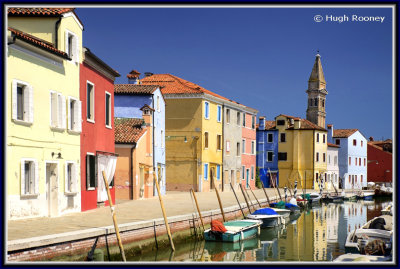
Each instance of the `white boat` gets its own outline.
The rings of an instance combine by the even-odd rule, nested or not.
[[[321,195],[319,193],[313,192],[315,193],[311,193],[310,196],[309,201],[314,204],[319,203],[321,199]]]
[[[389,215],[382,215],[382,216],[374,218],[366,223],[361,228],[351,231],[348,235],[346,239],[345,246],[345,250],[353,252],[359,252],[360,250],[359,244],[359,240],[366,240],[370,241],[373,240],[378,239],[382,240],[385,244],[391,244],[392,237],[393,233],[393,217]],[[378,219],[383,219],[385,224],[377,229],[374,226],[374,222],[378,221]]]
[[[260,220],[262,221],[261,228],[269,228],[278,226],[286,223],[285,218],[281,215],[278,214],[274,209],[270,208],[261,208],[250,214],[246,216],[247,219]]]
[[[286,219],[289,219],[291,212],[291,210],[287,209],[272,208],[278,213],[278,214],[282,216]]]
[[[366,255],[358,254],[348,253],[338,256],[335,260],[334,258],[333,262],[375,262],[390,261],[392,260],[390,256],[382,256]]]
[[[383,216],[384,215],[391,215],[392,217],[393,213],[393,203],[391,202],[387,207],[381,210]]]

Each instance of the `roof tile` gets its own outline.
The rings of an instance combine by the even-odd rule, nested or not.
[[[8,11],[8,15],[21,16],[54,16],[63,14],[69,12],[73,11],[75,8],[8,8],[7,13]]]
[[[155,90],[160,87],[157,85],[148,85],[130,84],[115,84],[114,87],[114,93],[117,94],[131,94],[144,95],[148,95],[153,94]]]
[[[123,144],[128,143],[137,143],[140,138],[145,133],[147,129],[146,128],[142,128],[141,126],[144,120],[140,118],[114,118],[115,130],[115,143],[119,143]]]
[[[350,136],[357,131],[359,130],[357,129],[334,129],[333,132],[333,137],[338,138],[346,138]]]

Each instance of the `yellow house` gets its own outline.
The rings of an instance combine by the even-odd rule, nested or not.
[[[166,185],[166,189],[172,191],[187,191],[192,188],[196,191],[208,191],[216,187],[220,190],[222,189],[222,182],[223,126],[223,109],[222,105],[223,101],[227,99],[203,88],[200,86],[170,74],[148,74],[141,81],[142,84],[149,85],[160,85],[166,104],[166,166],[167,172]],[[214,178],[215,186],[213,184],[211,178]]]
[[[83,27],[72,8],[8,8],[7,54],[6,111],[6,170],[7,178],[7,215],[9,219],[45,216],[55,216],[69,212],[80,211],[80,153],[81,107],[79,99],[79,66],[82,60],[82,33]]]
[[[279,179],[279,187],[287,186],[294,187],[294,181],[298,181],[298,188],[311,188],[319,190],[319,184],[321,177],[325,180],[325,175],[327,168],[327,130],[307,120],[296,117],[281,115],[275,117],[276,128],[279,132],[278,137],[278,157]]]

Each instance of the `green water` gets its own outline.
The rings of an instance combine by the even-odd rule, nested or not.
[[[381,211],[391,201],[385,200],[375,200],[371,201],[365,201],[323,204],[303,211],[295,216],[291,215],[291,222],[279,228],[262,229],[259,237],[235,243],[208,242],[188,239],[187,242],[175,245],[176,251],[172,253],[169,248],[165,248],[143,254],[126,257],[128,261],[158,262],[179,261],[201,262],[214,261],[238,262],[287,261],[330,261],[345,253],[344,245],[348,232],[361,226],[370,219],[381,215]]]

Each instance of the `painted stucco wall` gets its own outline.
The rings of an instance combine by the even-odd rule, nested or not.
[[[8,26],[13,28],[30,34],[41,39],[45,40],[54,44],[55,42],[55,25],[58,18],[54,17],[41,18],[37,17],[8,17]],[[61,49],[61,47],[58,48]]]
[[[224,144],[223,157],[223,171],[224,191],[231,191],[230,182],[234,188],[237,190],[240,179],[237,175],[240,175],[241,165],[241,148],[240,146],[242,138],[242,128],[241,124],[237,124],[237,112],[241,113],[239,109],[230,106],[224,105],[224,114],[223,119],[224,123],[223,128],[224,128],[223,133]],[[230,118],[229,123],[227,120],[227,111],[229,108]],[[237,143],[239,143],[239,154],[237,154]],[[228,150],[228,141],[230,146],[229,151]]]
[[[315,140],[314,149],[314,156],[315,154],[314,161],[314,175],[315,179],[314,184],[314,189],[319,190],[319,178],[317,182],[316,175],[317,172],[319,177],[322,176],[323,184],[323,188],[326,188],[326,177],[325,173],[327,172],[327,132],[316,130],[314,136],[315,134],[314,142]],[[316,154],[319,153],[319,159],[317,162]],[[319,136],[319,141],[318,143],[317,136]],[[324,154],[325,156],[325,161],[323,158]],[[324,142],[324,138],[325,136],[325,140]]]
[[[360,189],[367,186],[367,141],[363,135],[358,131],[357,131],[349,137],[345,143],[347,143],[348,154],[346,159],[347,163],[347,170],[341,171],[339,172],[343,175],[346,189],[351,189],[353,184],[352,179],[349,183],[349,176],[355,176],[354,185],[354,189]],[[341,147],[339,150],[339,158],[341,158],[342,149]],[[353,143],[354,138],[357,142],[357,145],[354,147]],[[349,166],[348,159],[351,158],[351,163]],[[361,158],[361,167],[359,164],[359,158]],[[357,165],[354,164],[357,157]],[[363,145],[361,147],[361,140]],[[362,181],[360,180],[362,175]]]
[[[202,125],[202,98],[171,98],[165,94],[166,110],[166,118],[165,122],[166,126],[166,171],[166,190],[177,191],[188,191],[193,187],[195,191],[199,191],[199,185],[202,181],[202,165],[201,161],[202,155],[202,142],[203,138]],[[187,142],[183,142],[186,136]]]
[[[339,153],[339,148],[330,146],[328,146],[327,151],[327,156],[328,154],[327,161],[327,181],[325,187],[329,190],[334,190],[334,185],[337,190],[339,187],[339,156],[338,151]]]
[[[57,208],[53,216],[71,212],[81,211],[80,194],[80,134],[70,132],[65,129],[57,130],[50,128],[50,89],[59,92],[68,100],[68,96],[79,100],[79,63],[75,63],[65,60],[52,60],[47,56],[40,58],[29,52],[24,52],[14,45],[10,45],[7,49],[6,119],[7,125],[6,129],[7,145],[7,175],[8,215],[10,219],[45,216],[49,216],[49,202],[46,197],[49,191],[49,186],[46,180],[46,163],[51,162],[58,165],[57,190]],[[33,88],[33,123],[29,125],[18,123],[12,120],[12,83],[16,80],[25,82]],[[38,195],[26,198],[21,197],[21,158],[30,158],[38,162]],[[54,21],[37,18],[35,25],[28,25],[26,21],[15,18],[9,25],[32,34],[44,31],[54,26]],[[73,161],[78,166],[76,193],[67,195],[65,191],[65,161]],[[65,50],[64,42],[65,28],[75,32],[80,42],[82,38],[82,31],[76,22],[72,17],[62,19],[59,30],[59,48]],[[56,154],[61,153],[62,159],[57,159],[57,155],[52,155],[52,151]],[[43,38],[46,34],[50,38],[52,32],[42,35]],[[81,41],[78,47],[82,52]],[[61,66],[52,64],[58,61]],[[62,120],[67,122],[67,117]]]
[[[242,152],[241,160],[242,162],[242,170],[245,166],[244,177],[241,171],[242,178],[241,179],[242,187],[254,189],[255,187],[256,163],[256,134],[255,125],[252,129],[252,117],[255,117],[256,115],[245,112],[242,113],[242,117],[245,116],[245,127],[242,120],[242,140],[245,140],[245,153]],[[255,145],[254,153],[252,153],[252,141]],[[252,178],[252,172],[251,174],[252,168],[254,172]],[[241,142],[241,148],[244,147]],[[249,180],[247,180],[247,172],[248,176]]]
[[[375,182],[379,183],[388,182],[393,182],[392,176],[393,170],[392,153],[383,150],[376,146],[368,144],[367,151],[368,160],[367,162],[367,166],[368,182]]]
[[[116,199],[127,200],[133,200],[133,187],[134,179],[131,175],[131,167],[132,163],[131,148],[135,146],[131,145],[127,145],[115,144],[115,153],[118,154],[116,166],[115,179],[115,190],[116,188],[115,195]]]
[[[113,153],[115,149],[114,140],[114,113],[113,109],[114,103],[114,86],[113,81],[107,78],[103,75],[83,62],[80,67],[80,99],[82,103],[82,123],[81,146],[81,187],[82,211],[84,211],[97,208],[97,188],[91,189],[87,188],[86,171],[86,158],[87,152],[96,155],[96,151],[103,151]],[[94,123],[87,120],[87,82],[94,84]],[[106,92],[111,95],[111,128],[107,127],[105,121],[105,104]],[[110,191],[114,205],[115,203],[115,188],[110,187]],[[98,178],[97,180],[103,180],[103,178]],[[105,205],[108,205],[108,201],[106,201]],[[112,179],[108,179],[109,183]]]
[[[277,182],[279,183],[278,157],[278,130],[265,130],[257,129],[257,157],[256,155],[257,163],[257,169],[259,169],[260,174],[260,178],[263,182],[263,183],[266,188],[271,186],[270,181],[270,175],[269,171],[277,174]],[[269,162],[267,156],[268,152],[273,152],[273,157],[272,162]],[[273,142],[268,142],[268,134],[273,134]]]
[[[142,118],[142,111],[139,109],[146,104],[153,108],[152,95],[137,95],[119,94],[115,94],[115,105],[114,107],[115,117],[122,118]]]

